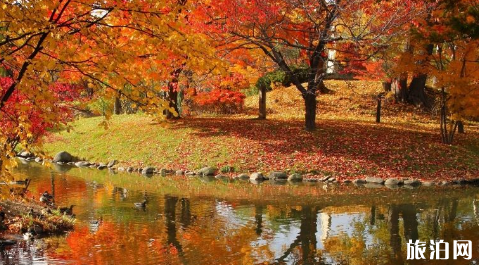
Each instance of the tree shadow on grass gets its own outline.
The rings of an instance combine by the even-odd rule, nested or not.
[[[193,136],[203,140],[213,142],[217,145],[227,145],[232,157],[245,157],[240,154],[248,149],[257,151],[252,153],[263,163],[267,169],[275,168],[274,162],[285,161],[285,166],[295,166],[305,169],[325,169],[335,172],[349,172],[355,174],[373,174],[378,171],[389,174],[394,173],[399,174],[403,171],[434,171],[448,168],[452,169],[461,163],[460,159],[473,154],[463,147],[457,146],[453,149],[448,146],[440,144],[438,134],[432,131],[419,131],[401,125],[322,120],[318,121],[318,129],[314,132],[305,132],[302,121],[264,120],[243,119],[224,117],[218,118],[202,118],[186,119],[180,124],[173,125],[171,130],[186,128],[194,129]]]

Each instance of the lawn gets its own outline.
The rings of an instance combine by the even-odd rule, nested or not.
[[[479,129],[477,123],[466,124],[466,134],[457,135],[455,144],[451,146],[440,144],[439,127],[437,117],[417,109],[394,103],[387,99],[384,105],[382,124],[375,124],[376,95],[381,91],[380,83],[359,81],[328,81],[328,87],[334,92],[319,96],[317,130],[311,133],[303,130],[303,105],[294,88],[275,89],[268,94],[269,117],[267,121],[254,120],[257,96],[246,98],[245,114],[224,116],[204,116],[189,117],[164,125],[156,123],[153,118],[142,114],[113,116],[107,130],[98,125],[103,121],[101,117],[79,119],[72,124],[73,130],[53,133],[46,137],[44,147],[50,155],[63,149],[82,159],[100,162],[116,159],[123,166],[152,166],[175,169],[196,169],[207,165],[222,168],[234,168],[236,172],[244,172],[281,170],[300,172],[311,178],[326,176],[333,176],[341,180],[367,176],[390,177],[414,177],[425,179],[477,178],[479,170]]]

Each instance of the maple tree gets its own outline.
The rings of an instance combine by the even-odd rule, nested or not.
[[[315,124],[317,100],[318,93],[325,89],[323,81],[326,75],[325,68],[328,50],[333,50],[336,44],[351,41],[368,47],[369,51],[366,58],[380,49],[383,38],[388,32],[392,31],[406,21],[411,13],[411,4],[407,1],[369,1],[365,0],[352,2],[344,1],[315,1],[303,0],[299,1],[281,0],[270,1],[246,0],[239,1],[223,0],[214,2],[206,1],[205,13],[214,29],[210,31],[210,35],[223,40],[224,44],[232,49],[244,48],[249,49],[259,49],[281,69],[291,76],[291,81],[301,93],[305,103],[305,126],[307,130],[315,130]],[[287,59],[285,49],[296,49],[303,62],[310,68],[305,86],[293,73],[292,68],[293,63]]]
[[[55,92],[50,88],[52,83],[67,84],[82,82],[99,97],[114,98],[120,96],[133,102],[135,106],[158,117],[162,117],[164,110],[177,115],[175,107],[160,96],[164,88],[159,83],[170,78],[179,65],[200,71],[204,69],[210,70],[206,64],[207,58],[215,58],[214,51],[208,44],[208,39],[200,33],[187,32],[187,13],[180,13],[181,9],[189,10],[188,3],[184,1],[99,1],[89,0],[80,2],[68,0],[48,1],[3,1],[0,7],[0,66],[11,74],[12,82],[8,83],[0,95],[0,117],[3,121],[7,115],[6,108],[14,100],[16,93],[26,96],[31,104],[41,103],[45,111],[39,112],[38,120],[53,121],[59,112],[54,108],[62,99],[54,96]],[[29,117],[29,106],[16,100],[16,126],[7,126],[0,134],[0,141],[4,144],[0,151],[0,159],[3,170],[7,165],[6,161],[15,155],[8,139],[13,138],[24,147],[28,149],[33,145],[29,138],[32,121]],[[219,73],[219,61],[210,60],[214,73]],[[178,58],[187,59],[177,63]]]
[[[415,75],[410,86],[413,86],[416,79],[416,85],[424,89],[427,77],[434,77],[434,86],[439,89],[440,94],[439,105],[441,121],[441,135],[443,143],[451,144],[458,126],[464,118],[475,118],[479,116],[477,110],[479,95],[477,79],[479,68],[479,45],[476,22],[479,18],[479,3],[475,1],[444,1],[434,2],[434,11],[430,11],[426,19],[419,19],[413,22],[409,38],[415,42],[415,47],[421,47],[414,52],[409,50],[401,54],[396,71],[406,73],[411,73]]]

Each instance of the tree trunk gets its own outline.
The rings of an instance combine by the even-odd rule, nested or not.
[[[390,92],[392,89],[392,82],[390,81],[386,81],[382,82],[382,83],[384,91],[385,92]]]
[[[122,112],[122,107],[120,99],[119,92],[118,94],[115,98],[114,107],[114,114],[116,115],[120,115]]]
[[[401,102],[406,102],[407,98],[407,81],[408,77],[407,73],[403,74],[402,74],[399,80],[399,84],[398,82],[399,88],[398,87],[399,93],[396,94],[396,101]]]
[[[178,105],[179,83],[179,77],[183,70],[183,68],[176,68],[171,74],[171,79],[168,84],[168,93],[169,107],[173,109],[177,113],[176,117],[172,112],[168,110],[166,111],[166,115],[167,119],[179,119],[180,117],[179,109]]]
[[[458,133],[464,134],[465,133],[464,129],[464,125],[462,121],[457,121],[458,131]]]
[[[414,77],[409,86],[408,90],[408,94],[407,101],[412,104],[416,106],[426,105],[426,100],[425,87],[427,78],[427,74],[422,74],[415,77]]]
[[[180,115],[178,105],[178,94],[179,94],[176,88],[175,89],[175,84],[172,83],[175,81],[171,81],[168,86],[169,90],[168,93],[169,107],[174,109],[177,114],[176,117],[171,111],[167,111],[167,119],[179,119],[180,117]],[[178,83],[176,80],[176,85],[177,87]]]
[[[266,98],[267,94],[266,87],[262,85],[259,88],[259,114],[258,119],[264,120],[267,116],[266,109]]]
[[[316,95],[312,93],[309,92],[304,95],[303,96],[305,103],[305,129],[308,131],[314,131],[316,128],[315,120],[316,118],[316,110],[317,102]]]

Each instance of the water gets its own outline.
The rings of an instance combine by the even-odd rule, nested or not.
[[[17,171],[19,179],[27,177],[32,179],[29,196],[38,197],[45,190],[55,194],[56,205],[64,206],[75,204],[74,211],[77,218],[75,230],[64,236],[36,239],[32,242],[19,241],[17,245],[5,249],[1,252],[0,259],[3,264],[370,264],[397,264],[412,263],[406,259],[406,243],[408,239],[427,241],[434,239],[442,239],[449,243],[460,239],[473,240],[473,260],[462,259],[437,262],[429,260],[419,261],[411,264],[475,264],[474,260],[479,258],[479,188],[421,188],[412,190],[404,188],[399,190],[330,186],[317,183],[311,184],[285,185],[266,182],[259,185],[248,183],[230,183],[205,179],[155,176],[148,178],[135,174],[112,174],[107,171],[72,168],[49,168],[31,163],[20,165]],[[134,206],[134,202],[141,202],[145,197],[149,202],[142,210]],[[429,249],[425,253],[429,259]]]

